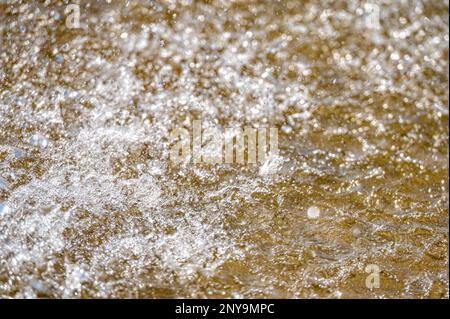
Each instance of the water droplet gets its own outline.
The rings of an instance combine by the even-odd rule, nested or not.
[[[283,125],[281,128],[282,131],[286,134],[290,134],[292,131],[293,130],[291,126],[287,125]]]
[[[361,234],[361,229],[358,227],[353,227],[352,230],[352,235],[355,237],[359,237]]]
[[[47,147],[49,143],[47,139],[44,137],[38,134],[35,134],[31,136],[29,142],[31,145],[43,148],[45,148]]]
[[[321,213],[319,208],[315,206],[310,206],[312,207],[308,208],[307,213],[308,218],[316,218],[320,217],[320,213]]]
[[[57,54],[55,57],[56,62],[58,63],[62,63],[64,60],[64,56],[60,54]]]
[[[5,205],[7,204],[0,203],[0,215],[6,214],[9,213],[10,209],[9,206]]]
[[[20,149],[14,149],[13,153],[15,158],[21,158],[25,156],[25,152]]]

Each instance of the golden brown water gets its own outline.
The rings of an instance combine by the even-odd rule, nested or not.
[[[112,1],[81,1],[80,29],[67,27],[64,1],[0,1],[0,297],[80,297],[317,298],[448,298],[449,170],[448,84],[449,50],[448,1]],[[168,158],[171,130],[181,127],[189,129],[197,118],[206,126],[278,126],[280,155],[263,164],[174,164]],[[378,266],[380,285],[371,289],[366,286],[366,266]],[[321,210],[316,218],[307,217],[311,206]]]

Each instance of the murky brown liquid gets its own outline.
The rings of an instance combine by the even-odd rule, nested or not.
[[[60,1],[5,1],[0,6],[0,297],[38,297],[91,298],[95,297],[300,298],[448,298],[449,173],[448,151],[449,53],[448,1],[112,1],[81,1],[80,29],[67,28],[66,4]],[[175,164],[169,160],[170,132],[178,128],[192,129],[193,120],[202,120],[204,127],[267,126],[279,128],[279,156],[259,164]],[[368,288],[373,281],[373,269],[379,269],[379,287]]]

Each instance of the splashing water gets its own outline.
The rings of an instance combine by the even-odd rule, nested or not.
[[[63,2],[7,0],[0,5],[0,297],[255,297],[298,298],[303,297],[448,298],[448,1],[432,1],[346,1],[80,1],[80,28],[68,27]],[[170,132],[181,127],[191,131],[193,120],[201,120],[205,127],[279,127],[279,154],[255,165],[174,163],[169,160]],[[376,265],[381,271],[380,288],[367,289],[365,266]]]

